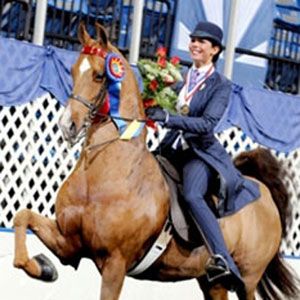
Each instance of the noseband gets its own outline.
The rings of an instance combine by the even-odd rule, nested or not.
[[[97,113],[99,109],[103,104],[105,97],[106,89],[107,85],[106,83],[106,79],[105,76],[103,80],[104,82],[101,87],[98,94],[89,101],[85,98],[79,95],[73,94],[73,93],[68,97],[71,99],[73,99],[81,103],[89,109],[89,115],[88,113],[89,119],[89,121],[94,118]]]

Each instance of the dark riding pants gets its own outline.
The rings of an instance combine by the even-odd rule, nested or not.
[[[198,158],[194,158],[185,163],[183,167],[183,187],[184,197],[189,207],[192,214],[199,226],[204,239],[205,238],[207,246],[209,247],[212,254],[219,254],[223,256],[228,263],[229,267],[236,275],[240,276],[237,268],[231,256],[228,251],[217,219],[205,201],[204,196],[208,189],[208,185],[209,181],[212,176],[212,170],[202,161]]]

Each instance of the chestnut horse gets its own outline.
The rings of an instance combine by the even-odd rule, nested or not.
[[[146,146],[146,128],[140,134],[128,140],[120,139],[120,128],[114,124],[119,120],[144,120],[145,116],[141,99],[135,77],[129,65],[116,48],[109,42],[104,28],[96,24],[97,39],[91,38],[81,23],[78,34],[83,50],[72,69],[74,88],[60,122],[65,138],[72,144],[76,143],[80,137],[85,136],[86,140],[79,160],[72,173],[60,188],[55,204],[56,220],[51,220],[26,209],[17,213],[14,219],[15,235],[15,251],[14,266],[22,269],[32,277],[43,280],[51,281],[56,279],[57,275],[49,259],[42,255],[29,257],[26,245],[26,229],[31,229],[46,246],[64,263],[77,267],[82,257],[87,257],[93,260],[102,276],[100,300],[118,300],[125,276],[135,263],[141,259],[159,235],[167,219],[170,203],[168,186],[157,162]],[[239,299],[253,300],[256,287],[264,299],[280,299],[280,291],[288,300],[298,294],[297,286],[279,254],[279,248],[284,228],[287,194],[280,180],[276,160],[262,150],[242,154],[237,160],[237,165],[255,177],[259,177],[261,197],[245,207],[235,214],[222,218],[220,222],[227,246],[240,270],[245,283],[246,291],[238,294]],[[148,270],[132,277],[163,281],[173,281],[197,278],[206,299],[227,299],[227,290],[220,285],[210,287],[205,280],[205,265],[210,255],[204,246],[193,249],[173,237],[164,252]],[[103,108],[110,82],[108,76],[107,59],[111,53],[116,54],[117,64],[122,59],[122,64],[108,67],[125,69],[123,81],[118,82],[119,92],[118,117],[107,116],[93,122],[96,110]],[[113,70],[115,78],[122,75],[122,70]]]

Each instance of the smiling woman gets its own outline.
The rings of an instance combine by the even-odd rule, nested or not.
[[[233,207],[241,200],[245,203],[253,201],[259,197],[259,189],[255,182],[244,179],[235,167],[226,151],[217,140],[214,134],[214,128],[218,124],[226,109],[229,102],[231,91],[231,83],[223,76],[215,70],[215,64],[223,48],[222,44],[223,32],[217,25],[209,22],[199,22],[191,34],[188,47],[193,64],[188,72],[186,81],[179,94],[177,106],[178,114],[169,114],[158,108],[148,108],[147,115],[150,119],[161,122],[165,127],[171,129],[167,134],[166,141],[160,146],[165,150],[165,154],[179,169],[183,176],[183,187],[184,197],[193,216],[197,223],[200,234],[204,237],[212,259],[206,270],[210,282],[220,282],[229,281],[232,289],[242,289],[244,284],[238,269],[229,253],[217,220],[207,203],[205,196],[208,192],[210,185],[219,177],[224,190],[221,196],[226,202],[223,213],[227,214],[233,211]],[[202,178],[201,182],[196,178]]]

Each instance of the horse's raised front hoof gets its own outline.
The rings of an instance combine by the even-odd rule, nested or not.
[[[44,254],[40,254],[33,257],[33,259],[38,263],[41,268],[41,275],[36,279],[39,279],[47,282],[51,282],[55,281],[58,277],[58,273],[54,265],[50,260],[51,259],[47,258]]]

